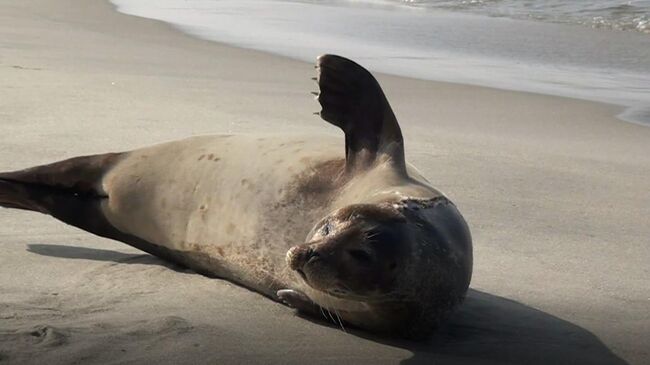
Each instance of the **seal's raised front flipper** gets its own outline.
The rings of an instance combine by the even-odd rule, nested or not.
[[[102,177],[126,154],[112,153],[99,155],[78,157],[50,164],[13,172],[0,173],[0,206],[35,211],[50,215],[64,222],[100,236],[124,242],[141,250],[170,261],[186,266],[183,257],[172,250],[146,241],[138,237],[119,231],[107,220],[102,206],[108,195],[101,186]]]
[[[405,168],[403,138],[396,118],[379,84],[369,71],[351,60],[336,55],[323,55],[318,58],[317,67],[319,71],[318,82],[320,90],[318,100],[322,107],[320,114],[323,119],[341,128],[345,132],[346,146],[346,167],[349,171],[357,169],[365,169],[380,161],[390,162],[399,172],[404,172]]]

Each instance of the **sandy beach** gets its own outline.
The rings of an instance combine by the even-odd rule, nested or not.
[[[380,338],[296,316],[292,310],[239,286],[186,271],[121,243],[96,237],[43,215],[0,208],[0,364],[103,364],[107,363],[214,364],[505,364],[648,364],[650,353],[650,128],[616,120],[619,107],[574,99],[380,75],[380,80],[405,134],[407,159],[456,203],[470,225],[474,242],[474,275],[467,302],[435,336],[424,343]],[[313,89],[313,65],[265,53],[226,46],[193,38],[161,22],[119,14],[104,0],[27,0],[0,2],[0,171],[13,170],[78,155],[123,150],[193,135],[227,133],[309,133],[342,136],[338,130],[311,114],[319,108],[309,93]]]

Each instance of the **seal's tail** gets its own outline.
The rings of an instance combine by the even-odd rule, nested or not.
[[[114,227],[105,216],[104,203],[108,197],[102,186],[102,178],[124,155],[120,153],[78,157],[50,164],[12,172],[0,173],[0,207],[23,209],[48,214],[66,223],[100,236],[120,241],[164,259],[190,268],[191,263],[186,255],[149,242]],[[220,274],[208,266],[193,265],[194,270],[211,276]]]
[[[28,187],[20,183],[6,180],[0,178],[0,207],[37,211],[41,211],[41,210],[30,197],[30,193]]]
[[[106,197],[99,194],[95,191],[90,191],[54,184],[57,175],[50,176],[55,179],[51,184],[34,178],[38,176],[37,172],[45,170],[41,167],[35,171],[30,169],[12,173],[0,173],[0,207],[13,208],[34,211],[50,215],[59,220],[95,234],[106,237],[113,238],[111,227],[106,221],[101,210],[101,203]]]
[[[30,210],[52,215],[70,224],[76,223],[67,221],[65,211],[77,206],[76,202],[86,202],[107,197],[100,185],[102,176],[108,168],[114,164],[121,154],[104,154],[100,155],[78,157],[50,164],[12,172],[0,173],[0,206],[11,208]]]
[[[17,171],[0,173],[0,207],[13,208],[34,211],[50,215],[66,223],[99,235],[108,236],[105,221],[99,218],[103,217],[101,210],[101,203],[107,196],[101,186],[102,177],[120,158],[121,154],[114,153],[79,157]]]

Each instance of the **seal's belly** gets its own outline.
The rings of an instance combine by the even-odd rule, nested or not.
[[[252,136],[203,136],[132,151],[103,178],[103,187],[109,197],[103,208],[108,219],[118,229],[158,245],[182,252],[199,252],[207,255],[234,277],[257,277],[256,281],[275,280],[283,274],[277,270],[284,267],[284,255],[289,247],[302,242],[314,223],[313,218],[325,213],[322,206],[307,206],[297,191],[300,178],[310,174],[318,166],[327,161],[341,159],[342,146],[337,140],[324,138],[279,137],[259,138]]]

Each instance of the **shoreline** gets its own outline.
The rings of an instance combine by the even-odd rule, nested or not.
[[[236,285],[187,272],[123,244],[87,234],[42,215],[0,208],[0,292],[0,361],[10,363],[92,363],[118,362],[303,364],[307,362],[377,364],[476,363],[546,363],[643,364],[650,358],[647,274],[650,203],[646,188],[650,178],[649,129],[615,119],[616,106],[561,97],[377,74],[405,134],[407,159],[455,202],[468,221],[474,238],[474,276],[468,300],[449,324],[427,343],[385,340],[349,330],[350,333],[298,317],[291,310]],[[0,171],[13,170],[78,155],[124,150],[198,134],[221,133],[272,133],[341,134],[311,113],[318,109],[309,92],[313,90],[313,65],[265,53],[227,46],[186,35],[164,22],[120,14],[105,0],[33,0],[0,5],[0,78],[4,81],[0,89]]]
[[[352,3],[323,4],[291,2],[269,4],[262,1],[224,2],[206,4],[177,0],[170,0],[163,5],[146,1],[112,0],[118,12],[163,21],[196,38],[253,50],[258,50],[300,61],[311,63],[316,56],[322,52],[344,54],[360,62],[373,71],[397,76],[559,96],[619,105],[625,109],[616,116],[621,120],[646,126],[650,125],[650,88],[649,62],[643,60],[650,59],[650,39],[642,35],[588,29],[577,25],[542,23],[437,10],[407,9],[402,6],[377,7],[359,6]],[[393,24],[391,32],[383,32],[385,22]],[[490,33],[489,37],[475,37],[482,32]]]

